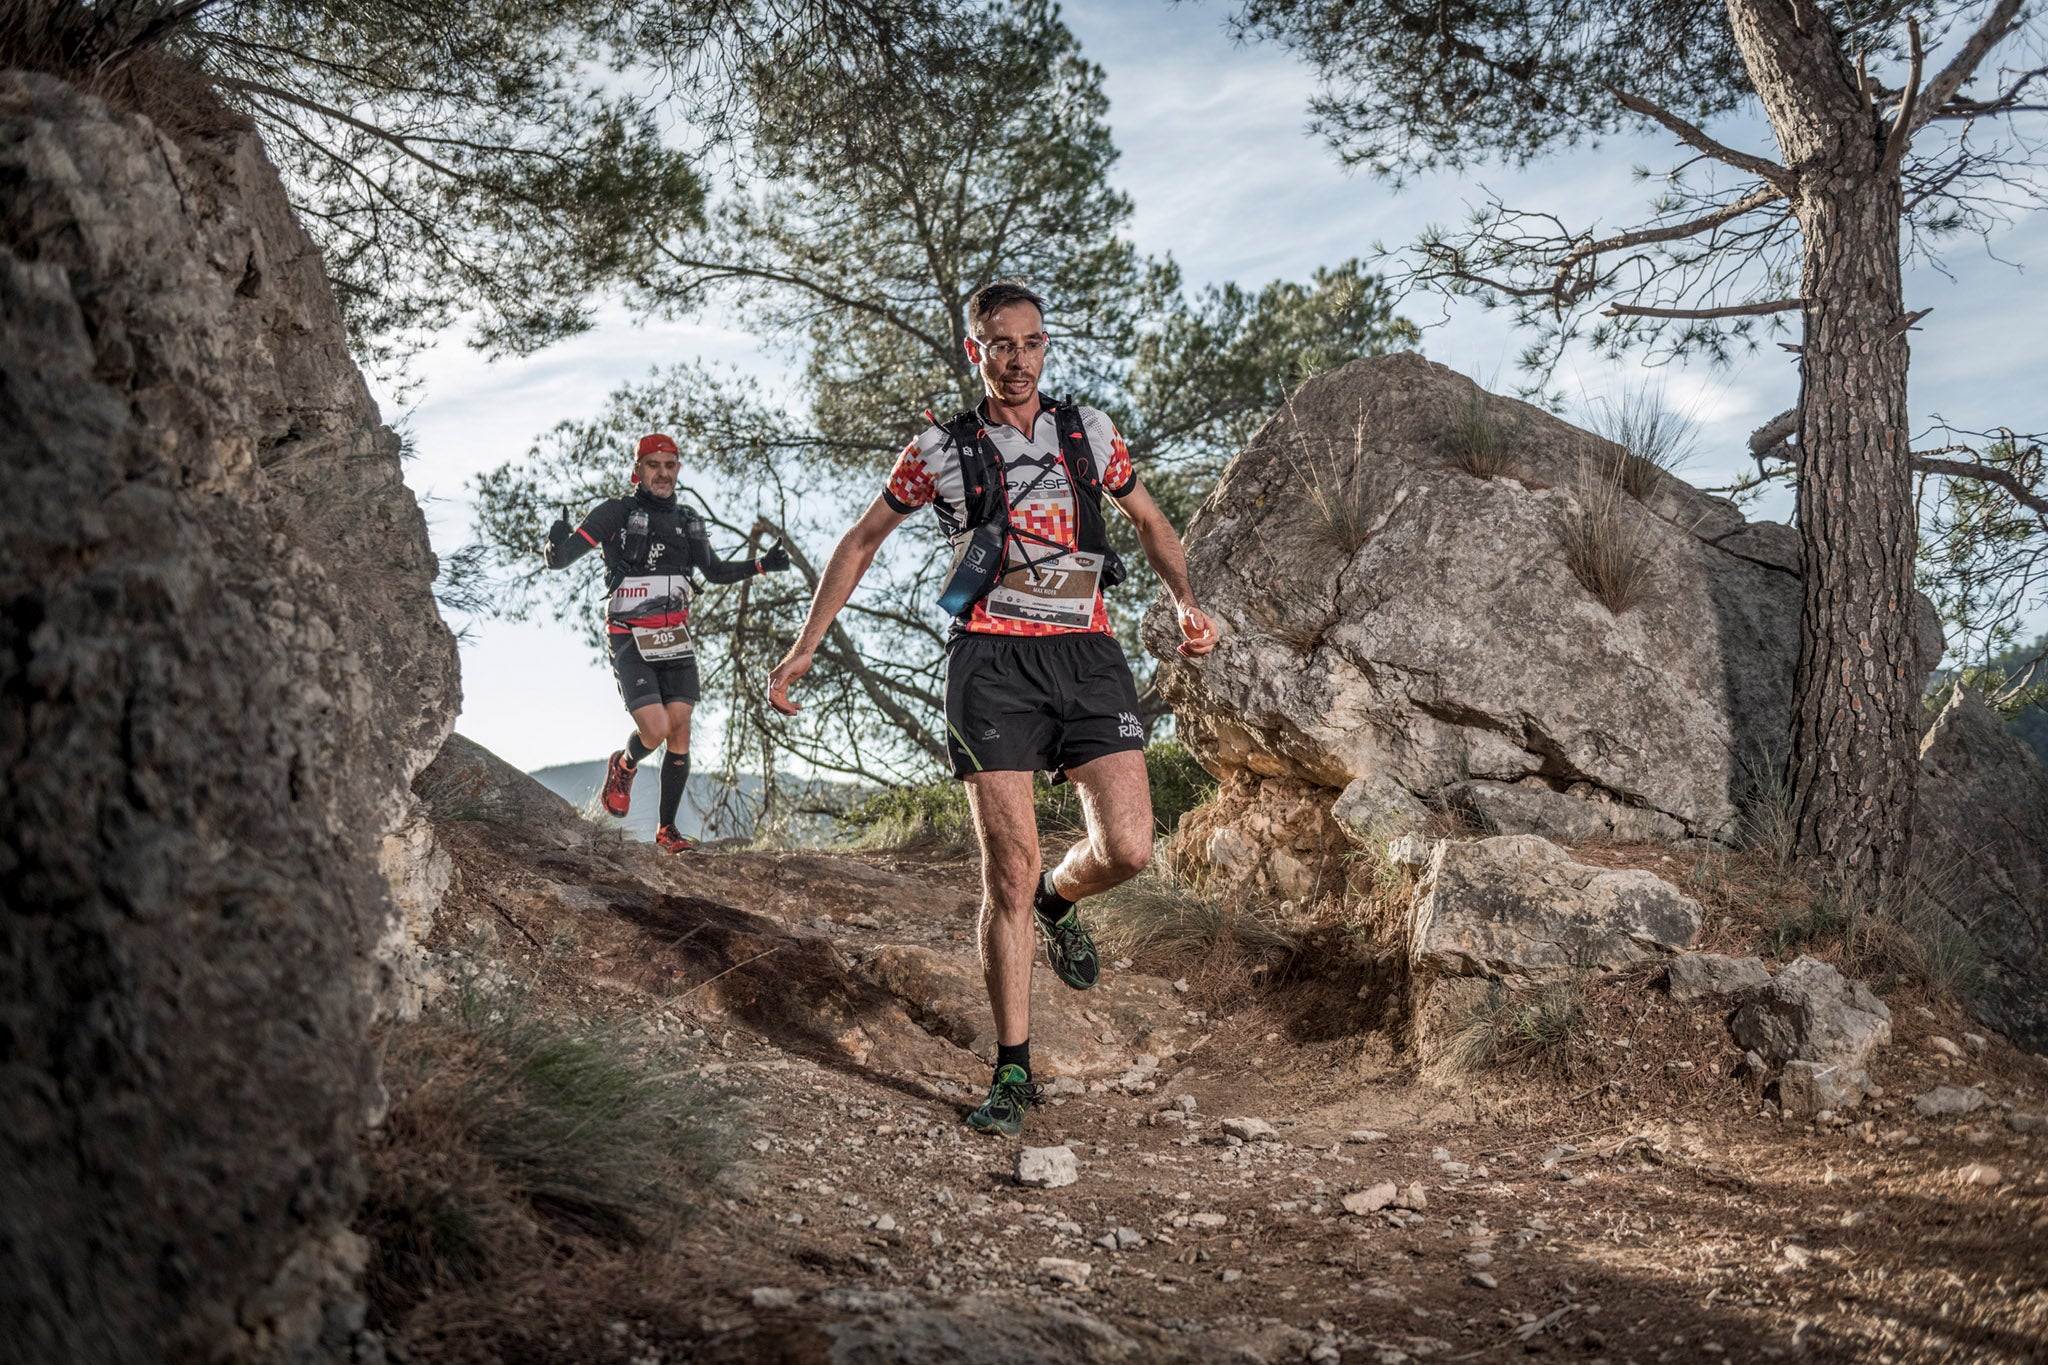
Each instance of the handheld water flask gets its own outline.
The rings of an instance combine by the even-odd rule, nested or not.
[[[951,616],[962,616],[989,591],[1001,570],[1004,554],[1007,528],[1004,520],[993,520],[977,525],[965,539],[939,600],[940,607]]]

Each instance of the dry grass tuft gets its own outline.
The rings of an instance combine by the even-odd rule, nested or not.
[[[1438,1069],[1457,1074],[1473,1074],[1509,1067],[1538,1067],[1566,1074],[1576,1066],[1590,1040],[1585,987],[1581,974],[1577,973],[1527,992],[1515,992],[1499,982],[1489,982],[1482,994],[1454,1017],[1447,1037],[1432,1062]]]
[[[386,1123],[367,1139],[364,1160],[369,1186],[356,1226],[373,1244],[366,1290],[385,1321],[393,1321],[429,1294],[521,1272],[580,1238],[611,1247],[663,1245],[692,1209],[689,1196],[722,1169],[734,1138],[722,1096],[681,1069],[685,1058],[591,1024],[568,1028],[525,1014],[516,1000],[501,995],[487,1001],[473,996],[394,1028],[386,1035],[385,1079],[394,1099]]]
[[[1348,450],[1343,443],[1323,437],[1312,445],[1300,421],[1293,423],[1299,454],[1287,456],[1289,465],[1303,485],[1305,502],[1330,541],[1348,556],[1363,548],[1386,524],[1405,495],[1399,486],[1399,469],[1391,457],[1367,449],[1368,412],[1362,399]]]
[[[1107,953],[1186,965],[1226,952],[1239,957],[1268,961],[1294,957],[1304,945],[1300,926],[1284,921],[1270,905],[1215,894],[1183,875],[1175,860],[1162,849],[1138,877],[1090,901],[1091,921],[1099,946]]]
[[[1688,462],[1696,450],[1697,426],[1691,416],[1668,407],[1660,390],[1635,386],[1615,400],[1600,399],[1591,406],[1588,425],[1597,434],[1620,449],[1614,464],[1614,478],[1621,488],[1638,501],[1646,499],[1663,478]]]
[[[1446,432],[1446,451],[1454,465],[1477,478],[1488,479],[1513,472],[1517,464],[1508,434],[1503,432],[1493,410],[1490,396],[1475,387],[1451,412]]]
[[[199,6],[120,3],[89,5],[53,0],[0,0],[0,68],[29,70],[56,76],[118,110],[143,115],[173,140],[189,146],[194,139],[250,126],[248,119],[225,105],[195,63],[168,48]]]
[[[1638,510],[1625,485],[1627,453],[1617,449],[1612,456],[1581,458],[1576,499],[1564,518],[1562,544],[1567,564],[1585,588],[1616,616],[1639,601],[1647,588],[1657,558],[1658,536],[1656,519]]]

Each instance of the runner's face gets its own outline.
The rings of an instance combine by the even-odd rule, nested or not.
[[[979,366],[989,396],[1004,406],[1025,406],[1036,395],[1045,360],[1043,320],[1039,310],[1027,302],[1000,307],[985,318],[970,351],[970,358]]]
[[[664,452],[657,452],[639,458],[637,465],[642,487],[647,488],[655,497],[664,498],[672,495],[678,478],[680,465],[678,456]]]

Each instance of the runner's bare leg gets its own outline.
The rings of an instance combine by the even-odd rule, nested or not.
[[[996,771],[971,774],[964,782],[982,854],[984,888],[979,928],[981,959],[1000,1044],[1017,1045],[1029,1039],[1031,967],[1037,951],[1031,899],[1041,867],[1031,772]]]
[[[1080,795],[1087,837],[1074,845],[1053,873],[1054,890],[1065,899],[1077,901],[1131,880],[1148,864],[1153,844],[1153,813],[1143,753],[1123,750],[1068,769],[1067,776]]]

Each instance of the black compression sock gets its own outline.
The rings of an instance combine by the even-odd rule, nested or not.
[[[1040,887],[1035,900],[1035,906],[1040,917],[1048,924],[1058,923],[1076,903],[1062,896],[1055,890],[1051,871],[1042,872]]]
[[[684,792],[689,774],[690,758],[687,751],[680,754],[671,751],[666,756],[661,769],[661,784],[659,810],[659,823],[664,826],[673,826]]]
[[[635,765],[642,761],[653,752],[653,748],[642,743],[637,732],[630,735],[625,747],[626,752],[630,762]]]
[[[1028,1038],[1023,1042],[1015,1045],[998,1044],[995,1067],[999,1070],[1006,1065],[1014,1065],[1020,1067],[1028,1078],[1031,1072],[1030,1053],[1030,1045]]]

